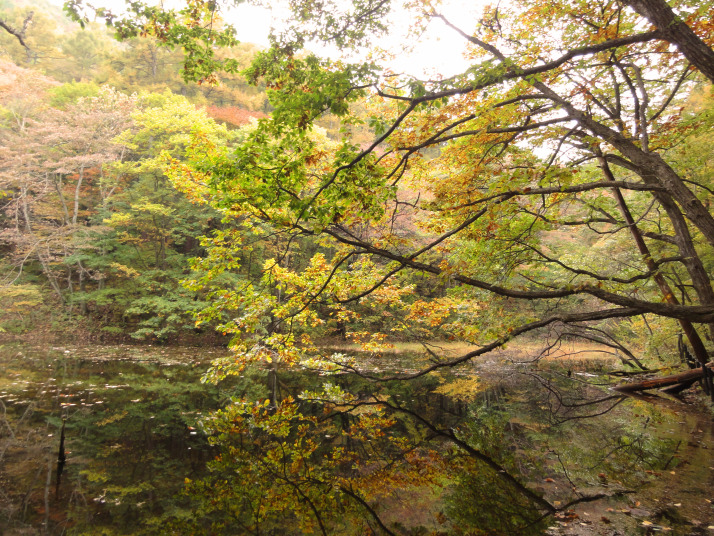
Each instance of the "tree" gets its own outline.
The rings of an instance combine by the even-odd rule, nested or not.
[[[13,259],[17,244],[23,242],[22,238],[26,233],[30,233],[33,225],[32,208],[37,200],[45,196],[48,190],[47,186],[37,171],[35,159],[31,155],[32,137],[29,131],[40,115],[46,110],[45,95],[56,83],[50,79],[36,72],[20,68],[9,62],[1,62],[0,69],[4,83],[0,89],[0,97],[2,105],[3,127],[1,131],[3,148],[0,154],[1,170],[0,188],[2,188],[2,247],[8,254],[3,276],[3,291],[11,294],[16,293],[8,287],[18,279],[28,258],[33,257],[33,252],[31,248]]]
[[[83,30],[77,30],[73,34],[63,35],[57,44],[61,55],[52,62],[48,69],[59,81],[88,81],[95,80],[101,69],[109,57],[110,47],[113,43],[103,27],[94,27]]]
[[[707,10],[712,8],[705,4],[689,6],[688,15],[684,20],[674,12],[665,0],[646,1],[642,0],[624,0],[625,4],[629,6],[646,19],[660,32],[661,38],[675,45],[688,61],[710,80],[714,82],[714,52],[708,45],[711,39],[701,39],[711,28],[711,18],[706,16]],[[689,26],[693,24],[696,28]],[[699,35],[695,30],[699,30]]]
[[[89,224],[96,207],[105,196],[106,164],[121,158],[123,147],[112,141],[126,126],[135,99],[103,87],[98,96],[82,98],[62,110],[45,107],[41,116],[37,108],[32,115],[22,116],[17,111],[13,115],[20,128],[8,129],[4,132],[5,144],[3,151],[2,179],[7,198],[4,208],[8,220],[5,231],[6,241],[12,248],[11,259],[15,273],[19,275],[28,263],[36,260],[57,298],[68,305],[70,312],[75,301],[75,291],[84,292],[88,281],[101,281],[101,274],[93,272],[84,265],[87,251],[92,249],[93,236]],[[80,308],[84,311],[85,301],[79,297]],[[38,77],[28,71],[27,76],[32,80]],[[14,110],[22,110],[23,106],[13,105]]]
[[[127,160],[114,164],[114,177],[121,177],[121,183],[116,185],[116,193],[104,202],[101,211],[102,223],[112,229],[112,233],[102,237],[102,248],[105,254],[92,260],[94,268],[111,273],[115,284],[101,289],[90,297],[99,304],[118,306],[114,312],[130,324],[132,335],[137,338],[155,337],[164,340],[182,330],[195,328],[192,313],[203,304],[195,294],[180,285],[180,281],[190,273],[188,257],[199,256],[202,248],[198,238],[219,225],[221,215],[208,207],[193,205],[186,196],[173,188],[164,172],[166,160],[170,158],[180,161],[190,147],[192,134],[216,144],[229,145],[234,136],[226,128],[214,122],[203,109],[198,109],[184,97],[166,91],[162,94],[144,94],[132,116],[132,124],[113,141],[128,148]]]
[[[509,305],[518,300],[530,305],[516,314],[500,318],[500,335],[492,339],[494,319],[484,316],[483,327],[467,337],[483,347],[460,359],[441,362],[435,368],[457,364],[499,346],[512,337],[556,323],[587,328],[587,323],[648,313],[680,321],[700,361],[707,361],[707,352],[691,323],[712,324],[714,295],[701,255],[714,244],[714,219],[704,203],[708,192],[686,184],[666,159],[682,134],[681,103],[696,82],[696,74],[684,58],[661,44],[676,38],[659,29],[641,31],[641,19],[624,5],[604,3],[584,5],[555,2],[546,9],[516,2],[507,9],[491,9],[473,32],[464,32],[431,8],[422,8],[415,22],[441,18],[470,43],[474,66],[461,76],[428,82],[378,72],[372,64],[334,64],[310,54],[295,54],[306,38],[332,35],[310,16],[307,29],[297,28],[257,58],[247,75],[267,83],[274,111],[232,156],[211,158],[195,167],[206,175],[215,205],[249,212],[291,233],[326,237],[338,251],[317,285],[318,293],[303,289],[304,304],[341,303],[367,298],[402,272],[413,271],[429,275],[459,301]],[[367,119],[377,137],[365,150],[347,139],[328,156],[308,138],[312,122],[328,111],[337,114],[346,124]],[[573,229],[575,239],[593,244],[603,236],[631,235],[634,245],[609,259],[580,258],[574,265],[548,239],[561,229]],[[333,285],[357,257],[372,256],[383,271],[350,296],[339,296]],[[357,3],[343,33],[333,34],[335,42],[345,48],[362,44],[371,32],[384,30],[379,19],[358,16],[369,8]],[[405,243],[390,223],[408,216],[423,229],[420,237]],[[366,98],[374,113],[368,118],[355,117],[349,104]],[[668,279],[687,292],[687,306],[674,301]],[[413,209],[404,192],[421,191],[421,199]],[[541,36],[532,30],[539,25],[552,27],[553,35]],[[436,159],[423,156],[428,148],[439,148]],[[540,146],[539,155],[526,148]]]
[[[24,67],[39,66],[46,68],[50,66],[52,61],[58,54],[58,34],[69,26],[69,22],[63,15],[59,7],[48,4],[40,6],[34,6],[9,3],[0,7],[0,49],[16,63]]]
[[[83,27],[90,22],[87,10],[94,11],[95,18],[104,18],[107,24],[115,29],[115,36],[121,40],[150,35],[165,45],[172,47],[181,47],[185,53],[183,74],[186,79],[199,79],[206,82],[216,81],[215,72],[219,67],[233,72],[238,70],[239,64],[235,59],[216,57],[216,48],[236,46],[235,30],[222,22],[219,2],[199,2],[188,5],[181,10],[165,9],[161,6],[153,6],[139,2],[126,5],[128,16],[117,17],[110,9],[102,7],[96,9],[80,0],[68,0],[65,4],[64,8],[68,15]]]

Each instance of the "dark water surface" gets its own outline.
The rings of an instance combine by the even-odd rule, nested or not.
[[[388,500],[376,500],[370,505],[393,534],[425,535],[536,534],[618,535],[659,533],[681,535],[714,533],[714,428],[710,408],[670,399],[657,401],[613,398],[603,375],[569,374],[555,367],[532,370],[493,360],[455,375],[379,386],[345,376],[328,378],[346,389],[387,400],[417,416],[413,425],[406,421],[395,428],[400,433],[432,442],[446,461],[436,486],[395,489]],[[128,347],[41,348],[18,344],[0,346],[0,534],[11,536],[42,534],[180,534],[181,522],[205,515],[205,504],[185,492],[184,482],[207,476],[206,463],[218,456],[220,445],[210,446],[201,421],[233,399],[263,400],[272,396],[266,372],[259,369],[214,386],[199,381],[210,360],[226,355],[223,349]],[[291,526],[289,514],[259,529],[245,524],[202,524],[205,534],[320,534]],[[563,510],[538,522],[538,507],[492,467],[468,454],[470,449],[494,461],[536,495]],[[314,389],[327,379],[312,373],[281,373],[279,397],[296,396],[304,389]],[[353,524],[325,526],[328,534],[380,534],[381,528],[367,519],[361,529]],[[457,448],[428,430],[428,426],[455,434],[467,449]],[[404,357],[396,366],[408,369],[410,358]],[[66,459],[58,464],[61,449]],[[60,447],[64,424],[64,450]],[[251,483],[235,482],[233,488]]]

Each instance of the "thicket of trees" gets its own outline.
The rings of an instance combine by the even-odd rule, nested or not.
[[[559,335],[613,342],[614,335],[634,335],[643,329],[661,332],[657,324],[680,326],[700,363],[708,361],[706,343],[713,331],[710,247],[714,244],[708,169],[695,161],[708,159],[705,141],[710,125],[706,87],[710,57],[707,5],[681,3],[678,15],[665,3],[517,4],[487,9],[476,30],[459,28],[428,4],[406,8],[417,29],[439,18],[467,41],[473,66],[460,76],[426,81],[395,75],[375,61],[331,63],[302,49],[309,39],[332,41],[346,53],[371,42],[383,31],[388,2],[356,4],[336,34],[313,17],[297,21],[291,31],[276,35],[269,51],[238,44],[212,3],[173,13],[135,5],[129,19],[98,11],[126,42],[119,48],[99,27],[54,34],[51,19],[38,17],[28,33],[23,10],[7,12],[4,51],[27,72],[6,62],[4,166],[7,262],[11,281],[34,265],[9,291],[36,303],[42,293],[32,274],[72,312],[102,314],[110,331],[135,313],[135,335],[166,336],[166,317],[181,323],[197,310],[225,332],[236,332],[249,355],[251,345],[295,356],[313,334],[337,333],[376,342],[395,336],[460,338],[482,346],[465,361],[525,332],[556,328]],[[208,103],[208,112],[232,128],[253,116],[263,119],[239,131],[223,128],[191,106]],[[201,274],[183,290],[178,283],[192,256]],[[224,285],[235,270],[245,272],[247,286]],[[151,288],[174,305],[147,298]],[[532,30],[540,25],[554,30],[546,36]],[[182,118],[169,126],[160,113]],[[81,2],[67,7],[81,19]],[[203,304],[197,295],[223,296]],[[173,192],[167,173],[184,193]],[[315,127],[320,121],[331,129],[326,134]],[[143,96],[127,96],[142,87]]]
[[[369,61],[325,61],[305,49],[310,40],[331,42],[348,56],[389,30],[384,23],[393,4],[385,1],[323,6],[314,14],[307,3],[294,2],[295,25],[273,38],[273,48],[259,52],[245,74],[252,82],[265,84],[273,110],[233,149],[199,140],[187,155],[188,164],[175,162],[171,173],[179,187],[196,195],[251,232],[216,236],[211,254],[198,265],[206,273],[192,286],[215,297],[203,313],[205,320],[232,319],[220,328],[235,333],[240,356],[278,355],[288,362],[315,351],[308,338],[325,324],[375,346],[398,333],[407,338],[457,337],[480,347],[456,360],[439,360],[430,370],[465,362],[523,334],[554,329],[555,335],[607,342],[616,346],[639,333],[684,332],[700,364],[709,360],[705,341],[712,336],[714,292],[710,283],[714,222],[709,206],[711,190],[706,167],[686,165],[681,155],[707,160],[708,154],[695,155],[710,127],[707,112],[690,104],[699,90],[705,102],[711,61],[709,4],[678,2],[676,14],[666,2],[602,2],[596,3],[518,3],[486,9],[476,28],[460,28],[430,3],[401,7],[417,29],[438,18],[466,40],[472,65],[460,76],[425,81],[392,73],[374,51]],[[186,49],[185,75],[211,82],[217,68],[233,73],[237,66],[214,52],[213,45],[234,42],[230,29],[220,25],[219,5],[211,3],[173,14],[135,6],[133,18],[120,20],[104,13],[122,36],[131,36],[160,19],[163,27],[151,30],[162,43]],[[257,233],[272,238],[277,256],[265,265],[261,284],[226,288],[213,274],[224,278],[229,259],[246,258]],[[340,136],[322,140],[314,124],[328,113],[339,117],[345,128]],[[375,135],[367,144],[350,136],[349,125],[367,123]],[[368,314],[382,319],[363,330],[344,327]],[[295,252],[306,243],[320,244],[309,263]]]
[[[188,259],[201,255],[200,237],[220,226],[221,215],[206,207],[196,207],[172,186],[163,169],[166,156],[182,157],[192,133],[223,144],[234,143],[237,128],[262,115],[267,103],[263,89],[249,85],[238,74],[216,87],[184,83],[180,76],[180,53],[161,48],[152,39],[134,40],[120,46],[101,26],[81,30],[48,6],[36,6],[22,40],[4,31],[0,36],[4,57],[0,61],[0,110],[1,114],[0,185],[2,192],[2,277],[0,329],[12,333],[31,333],[49,329],[59,333],[80,328],[97,336],[112,335],[164,341],[197,334],[192,314],[203,305],[199,296],[180,285],[190,271]],[[2,18],[11,30],[22,29],[29,10],[5,6]],[[243,45],[225,53],[246,66],[256,47]]]

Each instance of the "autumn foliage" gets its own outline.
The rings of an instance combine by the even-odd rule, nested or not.
[[[253,111],[238,107],[228,107],[208,106],[206,109],[208,115],[218,121],[224,122],[234,126],[239,127],[249,123],[252,119],[258,119],[268,117],[264,113]]]

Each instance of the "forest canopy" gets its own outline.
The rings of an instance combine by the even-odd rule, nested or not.
[[[629,333],[617,319],[642,317],[684,332],[699,363],[708,362],[706,342],[714,331],[710,249],[714,243],[714,219],[709,210],[708,167],[691,164],[707,157],[702,140],[709,128],[707,86],[712,76],[710,7],[707,3],[625,2],[514,2],[485,8],[475,28],[461,28],[433,3],[368,2],[311,4],[295,1],[290,26],[273,31],[270,48],[239,58],[234,51],[240,37],[222,17],[227,5],[196,2],[174,11],[132,2],[123,16],[73,0],[64,9],[85,26],[91,16],[103,19],[119,40],[126,40],[137,61],[121,64],[122,79],[100,66],[81,62],[76,80],[88,80],[83,73],[104,71],[106,81],[119,80],[128,88],[141,78],[156,88],[172,84],[160,59],[183,49],[182,78],[201,82],[215,118],[230,122],[231,97],[223,98],[228,81],[238,80],[242,100],[255,110],[249,87],[265,88],[264,118],[219,139],[194,128],[192,140],[128,159],[154,158],[152,165],[203,210],[215,210],[211,224],[197,227],[193,236],[205,235],[186,288],[208,299],[199,314],[199,318],[232,335],[239,355],[275,354],[289,362],[319,352],[310,341],[333,332],[376,347],[390,339],[460,339],[479,347],[456,360],[438,360],[434,367],[455,365],[498,347],[518,335],[547,330],[563,336],[618,340]],[[410,20],[415,37],[437,18],[464,40],[470,65],[461,75],[423,79],[392,72],[388,57],[374,44],[390,32],[388,17],[395,11]],[[86,163],[80,167],[72,211],[65,209],[65,222],[77,226]],[[318,42],[340,49],[342,59],[324,59],[309,50]],[[109,141],[112,151],[141,146],[126,133]],[[130,169],[151,175],[146,163],[112,165],[123,178]],[[97,30],[67,40],[95,41],[94,50],[105,50]],[[45,260],[43,269],[58,298],[65,299]],[[77,285],[103,277],[80,267]],[[119,213],[102,220],[117,230],[124,224]],[[74,85],[75,94],[96,96],[96,89]],[[17,41],[31,53],[33,43],[6,29]],[[65,87],[54,89],[55,99],[72,98]],[[154,253],[154,264],[162,266],[162,253]]]

